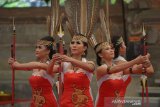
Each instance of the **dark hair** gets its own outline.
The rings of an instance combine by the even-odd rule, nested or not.
[[[87,49],[83,52],[86,54],[81,57],[86,57],[88,53],[88,43],[84,42],[83,41],[83,45],[87,47]]]
[[[102,61],[101,57],[97,54],[101,53],[102,49],[100,51],[96,52],[96,48],[103,42],[99,43],[94,47],[94,48],[96,55],[96,59],[97,65],[101,66],[99,65],[103,64],[100,62]]]
[[[118,45],[118,40],[119,40],[121,36],[112,36],[111,40],[114,48],[115,49],[114,52],[114,58],[117,58],[119,55],[120,48],[122,43],[119,43]]]
[[[53,45],[54,41],[53,37],[49,36],[46,36],[42,38],[39,40],[44,40],[52,42],[53,43],[49,45],[45,45],[48,50],[50,50],[49,57],[51,60],[54,53],[55,54],[56,53],[54,49],[53,50],[54,46]]]

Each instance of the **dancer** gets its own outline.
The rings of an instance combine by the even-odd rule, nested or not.
[[[93,100],[91,94],[90,87],[90,83],[92,78],[93,72],[95,68],[94,62],[86,60],[85,56],[87,55],[87,47],[88,49],[87,39],[84,35],[80,34],[75,34],[77,35],[74,35],[71,42],[70,43],[70,50],[71,54],[70,57],[66,55],[62,55],[58,54],[54,55],[53,60],[54,60],[53,63],[54,65],[55,58],[57,62],[62,61],[63,63],[63,71],[62,75],[63,87],[63,92],[60,101],[60,107],[93,107]],[[53,67],[54,70],[58,70],[58,67],[53,65],[52,64],[51,68]],[[52,72],[52,68],[51,71],[49,72]],[[53,71],[56,72],[58,71]]]
[[[114,63],[118,64],[126,62],[126,59],[124,58],[126,54],[126,46],[122,37],[123,36],[112,36],[111,40],[114,48],[114,54],[115,52],[114,57]],[[121,95],[122,94],[125,96],[126,91],[127,87],[131,81],[132,78],[131,78],[130,74],[125,74],[127,75],[123,75],[124,84],[123,89],[123,91],[121,91]]]
[[[54,82],[53,78],[54,72],[50,73],[47,71],[48,65],[53,54],[54,54],[53,47],[54,40],[52,37],[48,36],[45,37],[37,41],[37,43],[35,51],[35,56],[37,57],[37,61],[30,62],[26,63],[21,63],[17,61],[12,58],[9,58],[8,62],[14,69],[19,70],[23,70],[28,71],[32,70],[33,71],[32,75],[29,79],[30,84],[32,89],[32,96],[31,107],[57,107],[57,102],[52,89]]]
[[[143,67],[147,68],[146,69],[146,73],[150,74],[153,73],[153,67],[152,67],[148,58],[148,55],[144,56],[140,56],[135,59],[131,61],[118,64],[113,63],[114,53],[114,51],[110,44],[107,42],[103,42],[98,44],[95,46],[95,49],[97,57],[97,63],[99,66],[96,70],[96,74],[98,86],[98,93],[96,101],[96,107],[113,107],[117,105],[118,106],[123,106],[123,104],[118,104],[113,102],[117,99],[119,99],[124,97],[124,93],[122,94],[123,87],[124,83],[123,78],[123,74],[136,73],[142,73],[143,71]],[[135,67],[132,68],[133,64],[134,66],[136,64],[140,64],[139,66]],[[131,67],[131,69],[127,69]],[[102,62],[103,60],[104,64]]]

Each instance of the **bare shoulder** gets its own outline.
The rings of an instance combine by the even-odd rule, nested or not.
[[[43,68],[43,69],[47,67],[48,65],[48,63],[43,63],[35,61],[31,62],[30,61],[29,65],[34,66],[39,68]]]
[[[102,65],[98,67],[97,68],[95,71],[96,77],[98,81],[102,76],[106,74],[105,72],[107,68],[107,66],[106,65]]]
[[[33,61],[28,63],[37,64],[47,64],[49,63],[45,63],[36,61]]]
[[[100,65],[102,66],[97,67],[96,72],[98,72],[103,70],[107,68],[108,67],[104,65]]]

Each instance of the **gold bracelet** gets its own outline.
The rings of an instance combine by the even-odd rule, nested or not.
[[[108,66],[107,69],[107,73],[110,74],[112,74],[110,72],[111,66]]]
[[[130,74],[133,74],[133,68],[131,66],[129,69]]]
[[[89,65],[90,63],[93,67],[93,71],[96,69],[95,64],[91,62],[88,62]]]

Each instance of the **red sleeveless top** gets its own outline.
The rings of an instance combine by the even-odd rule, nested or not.
[[[119,73],[107,74],[103,76],[97,81],[98,85],[98,93],[96,101],[96,107],[114,107],[118,105],[121,105],[121,107],[124,105],[123,102],[118,103],[117,101],[122,101],[124,100],[124,96],[126,91],[126,89],[131,80],[131,79],[130,75],[123,75],[123,72],[117,72]]]
[[[124,75],[123,78],[124,82],[123,87],[120,93],[121,93],[122,96],[125,96],[126,91],[128,86],[130,83],[132,79],[130,75],[126,74],[128,75]]]
[[[58,107],[57,104],[57,103],[56,99],[52,90],[52,86],[50,82],[47,77],[47,75],[45,79],[43,76],[36,76],[32,75],[29,79],[30,84],[32,89],[32,98],[31,107]]]
[[[72,73],[68,72],[67,71],[64,75],[64,90],[61,98],[60,107],[93,107],[93,102],[90,91],[90,81],[87,76],[87,75],[82,72],[77,73],[73,72]]]

